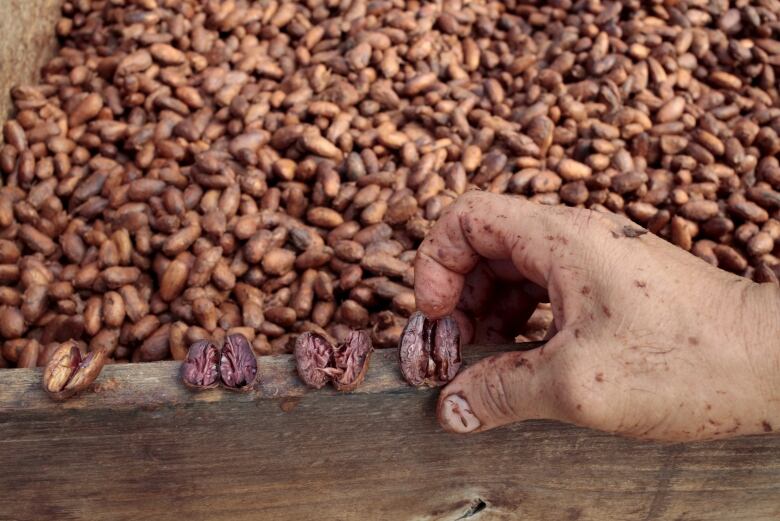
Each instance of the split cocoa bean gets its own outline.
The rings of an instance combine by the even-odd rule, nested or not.
[[[253,390],[259,376],[257,362],[251,343],[242,333],[234,333],[227,335],[221,348],[216,343],[209,340],[198,340],[192,343],[181,366],[180,375],[185,386],[194,390],[203,390],[221,386],[230,391],[247,392]]]
[[[181,378],[185,386],[195,390],[202,390],[217,387],[220,382],[219,364],[220,360],[220,350],[215,344],[207,340],[199,340],[190,346],[185,359],[181,366]]]
[[[369,333],[365,330],[349,331],[344,341],[336,346],[322,335],[309,331],[300,334],[295,343],[294,353],[299,376],[304,383],[312,388],[321,389],[329,380],[338,391],[349,392],[355,389],[364,381],[368,368],[373,347]]]
[[[421,312],[415,312],[410,318],[401,335],[399,346],[400,369],[404,378],[412,386],[420,386],[424,385],[435,386],[444,385],[454,378],[460,368],[462,362],[461,357],[460,335],[457,323],[452,317],[446,317],[436,320],[429,320]]]
[[[59,346],[52,355],[43,372],[43,388],[54,400],[63,400],[87,389],[97,378],[106,360],[105,352],[100,350],[90,352],[84,356],[75,341],[67,341]]]

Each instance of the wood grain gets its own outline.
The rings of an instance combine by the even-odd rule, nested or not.
[[[59,7],[62,0],[0,0],[0,126],[11,113],[11,99],[9,93],[11,88],[17,85],[31,84],[39,78],[39,70],[51,55],[57,44],[54,32],[55,23],[59,16]],[[4,139],[0,132],[0,143]]]
[[[28,520],[165,519],[295,520],[318,519],[341,520],[594,520],[759,521],[780,519],[780,437],[766,436],[688,445],[665,445],[636,442],[552,422],[528,422],[474,436],[449,435],[440,430],[433,415],[437,391],[412,389],[401,381],[393,350],[376,352],[365,384],[354,394],[340,394],[331,390],[309,391],[296,379],[291,356],[260,357],[261,387],[247,396],[217,390],[191,394],[177,380],[178,363],[106,366],[95,391],[61,404],[50,401],[40,389],[40,370],[0,370],[0,492],[0,519]],[[512,348],[469,348],[467,362]]]

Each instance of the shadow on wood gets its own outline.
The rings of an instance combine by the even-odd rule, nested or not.
[[[257,392],[244,395],[216,390],[193,394],[178,384],[178,363],[106,366],[94,392],[64,403],[51,402],[40,389],[40,370],[0,371],[0,486],[5,500],[0,504],[0,519],[29,520],[163,519],[298,520],[316,518],[338,520],[608,520],[775,520],[780,518],[780,438],[767,436],[689,445],[662,445],[636,442],[551,422],[529,422],[474,436],[444,434],[433,418],[437,391],[411,389],[400,380],[394,350],[376,352],[365,384],[354,394],[338,394],[331,390],[309,391],[298,382],[290,355],[259,358],[262,384]],[[470,348],[470,361],[507,348]]]

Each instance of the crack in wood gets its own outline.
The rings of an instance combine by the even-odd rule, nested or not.
[[[485,510],[487,506],[486,502],[479,498],[477,498],[472,504],[470,508],[463,514],[459,517],[453,521],[457,521],[470,518],[476,515]]]

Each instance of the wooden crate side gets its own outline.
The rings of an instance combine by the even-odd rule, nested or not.
[[[9,92],[14,85],[30,84],[38,80],[40,67],[51,57],[57,43],[55,36],[55,24],[60,14],[61,0],[0,0],[0,125],[11,115],[12,104]],[[0,132],[0,143],[4,139]]]
[[[688,445],[642,443],[552,422],[528,422],[477,435],[458,436],[444,433],[436,423],[434,412],[437,390],[414,390],[401,382],[393,350],[376,352],[365,384],[354,394],[307,390],[297,381],[291,356],[261,357],[262,384],[256,393],[241,395],[218,390],[192,394],[178,384],[176,362],[108,366],[98,381],[98,390],[60,405],[49,400],[40,389],[39,370],[0,370],[0,461],[1,519],[35,520],[154,519],[295,520],[317,518],[337,520],[435,520],[478,519],[623,521],[628,520],[766,521],[780,519],[780,436],[763,436]],[[473,361],[498,350],[470,348],[466,360]]]

